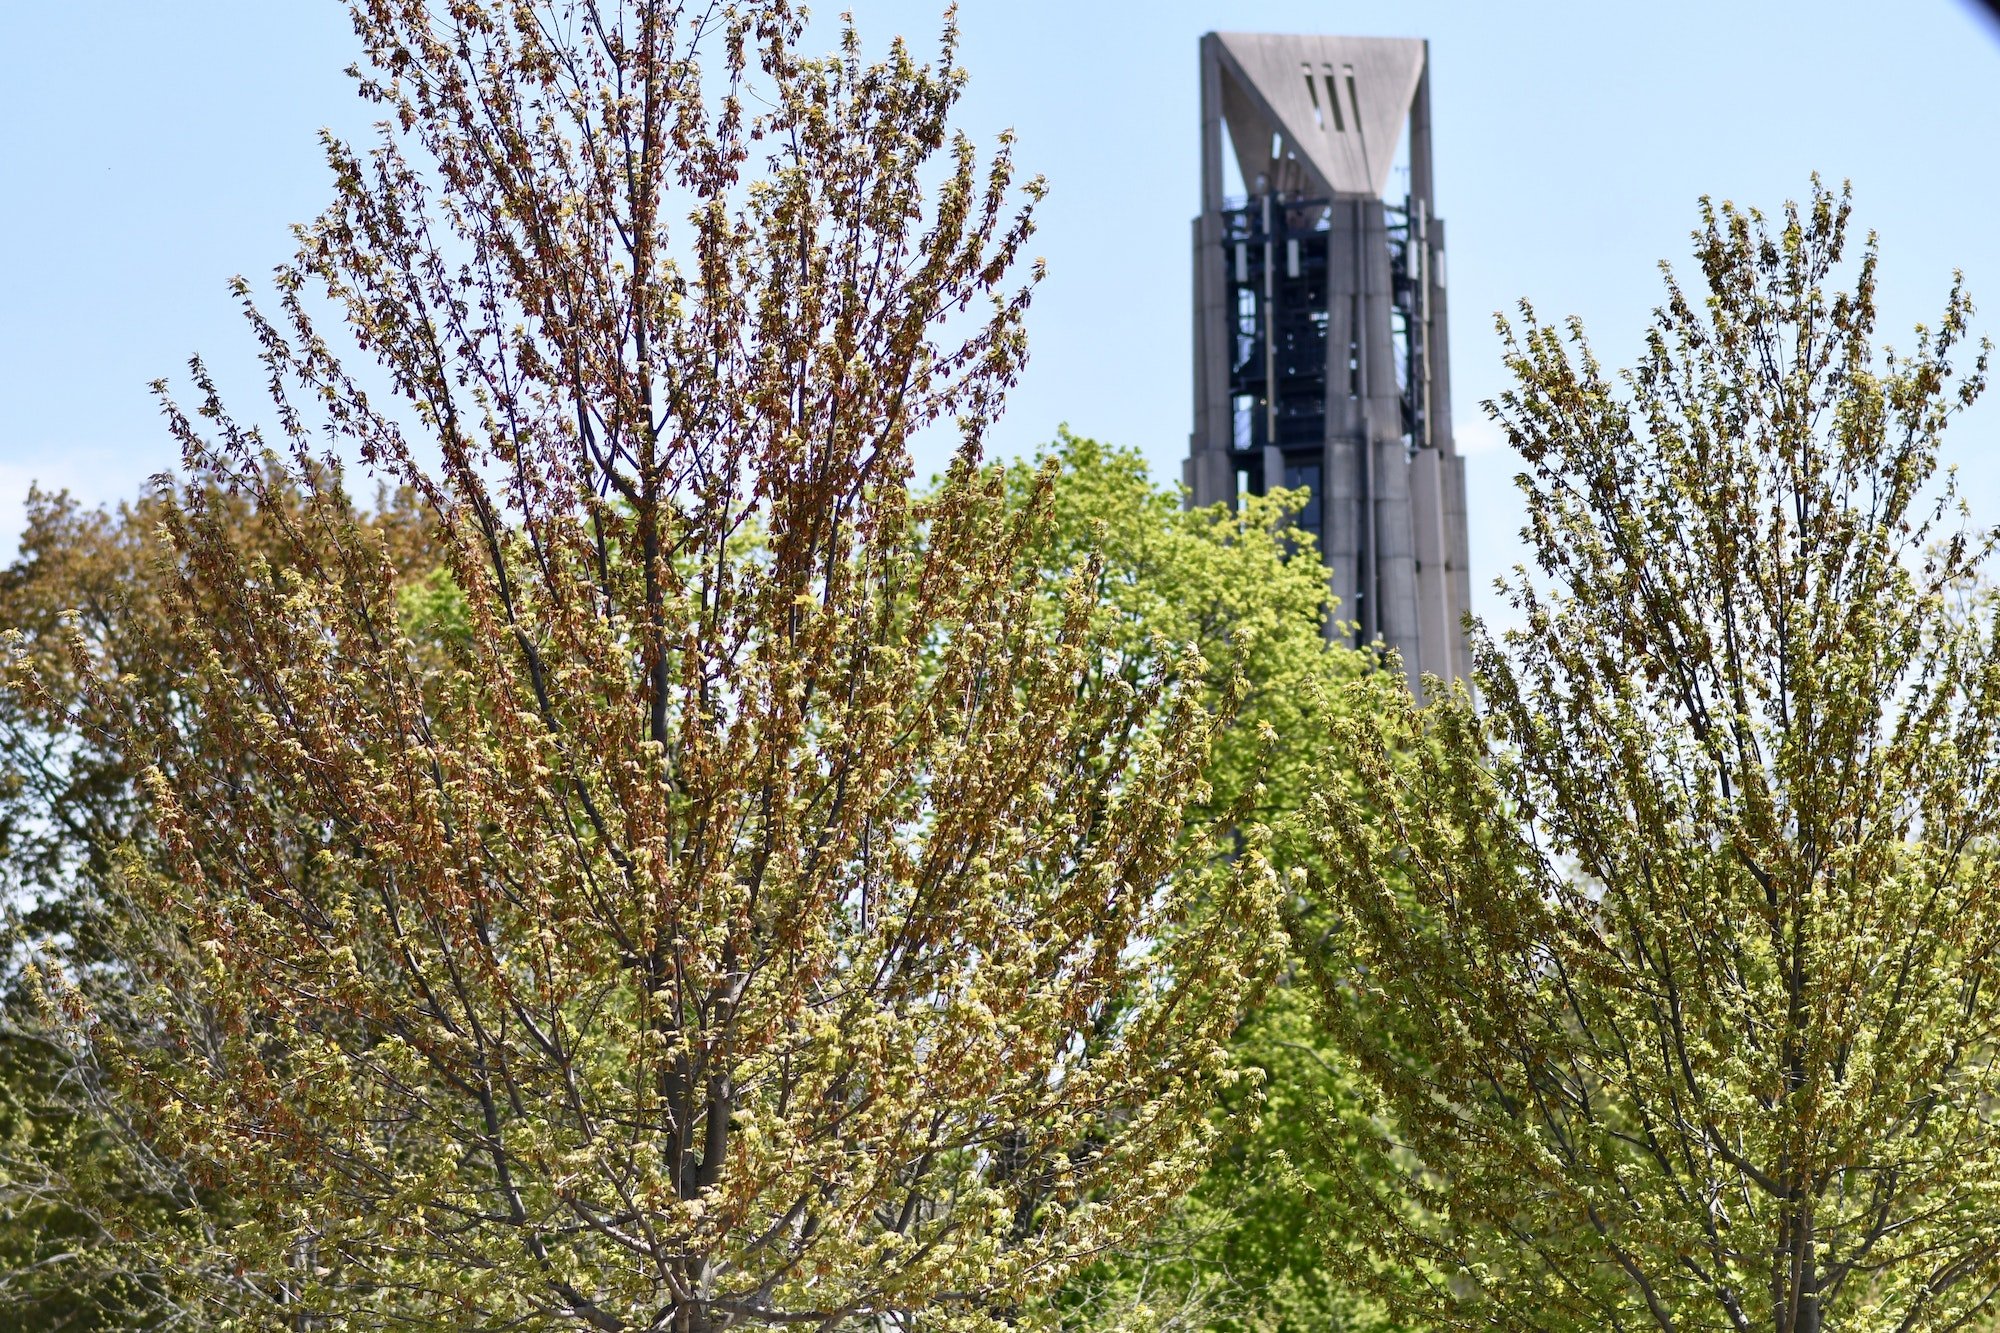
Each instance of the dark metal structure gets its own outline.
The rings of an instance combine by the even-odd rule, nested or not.
[[[1414,685],[1423,672],[1462,678],[1469,668],[1461,622],[1470,602],[1463,464],[1452,443],[1442,224],[1433,209],[1427,43],[1418,40],[1210,33],[1201,43],[1203,210],[1194,227],[1195,421],[1184,477],[1195,504],[1204,505],[1281,485],[1312,493],[1299,522],[1317,535],[1330,567],[1344,633],[1397,650]],[[1224,151],[1233,151],[1248,197],[1225,199]],[[1402,167],[1408,174],[1397,200],[1383,197]]]

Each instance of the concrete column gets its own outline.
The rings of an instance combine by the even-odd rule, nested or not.
[[[1406,668],[1414,669],[1420,642],[1407,455],[1402,436],[1401,395],[1397,382],[1391,320],[1392,294],[1386,219],[1379,200],[1362,205],[1361,262],[1362,359],[1365,427],[1369,444],[1369,556],[1365,576],[1376,603],[1373,615],[1364,617],[1364,624],[1387,645],[1402,651]]]
[[[1329,234],[1326,429],[1322,474],[1323,555],[1329,567],[1333,594],[1338,601],[1336,617],[1343,622],[1359,622],[1362,608],[1360,596],[1364,564],[1362,503],[1365,494],[1360,401],[1350,356],[1360,305],[1358,275],[1353,261],[1361,247],[1361,200],[1339,199],[1332,203]],[[1355,636],[1350,633],[1342,637],[1351,643]]]
[[[1420,617],[1419,650],[1415,660],[1405,664],[1410,667],[1413,688],[1426,672],[1448,679],[1458,668],[1452,648],[1458,630],[1450,615],[1450,578],[1445,552],[1444,470],[1440,451],[1434,448],[1418,449],[1410,459],[1410,494],[1416,564],[1417,603]]]
[[[1201,134],[1203,209],[1193,225],[1194,316],[1193,339],[1195,408],[1188,479],[1193,504],[1200,506],[1234,499],[1236,483],[1228,455],[1232,440],[1229,364],[1233,311],[1229,309],[1227,281],[1221,244],[1223,99],[1219,40],[1211,33],[1201,42]]]
[[[1453,455],[1443,459],[1445,487],[1444,494],[1450,598],[1448,609],[1454,631],[1452,643],[1457,676],[1469,677],[1471,665],[1469,642],[1461,626],[1471,607],[1471,581],[1467,527],[1467,497],[1463,457]]]
[[[1440,451],[1446,571],[1446,612],[1451,631],[1453,675],[1468,677],[1471,655],[1462,624],[1471,607],[1468,518],[1464,464],[1455,447],[1449,360],[1447,270],[1444,222],[1434,220],[1430,226],[1429,287],[1429,340],[1431,367],[1432,436]]]

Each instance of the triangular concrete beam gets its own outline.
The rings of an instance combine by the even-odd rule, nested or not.
[[[1312,185],[1328,194],[1383,196],[1423,70],[1426,48],[1423,40],[1305,35],[1218,33],[1225,87],[1223,111],[1246,183],[1253,184],[1259,173],[1275,180],[1286,164],[1269,162],[1270,137],[1275,130]]]

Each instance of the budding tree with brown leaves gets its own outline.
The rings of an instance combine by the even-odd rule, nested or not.
[[[1052,617],[1031,554],[1049,502],[1012,505],[980,442],[1023,362],[1026,290],[1013,284],[1039,183],[1017,186],[1007,146],[985,159],[948,122],[962,82],[948,24],[939,62],[864,61],[852,30],[832,58],[802,56],[803,16],[784,0],[724,4],[371,0],[353,5],[361,89],[386,115],[371,151],[327,141],[338,192],[263,305],[243,288],[273,403],[268,433],[237,418],[198,363],[194,410],[167,406],[189,481],[161,497],[174,562],[155,652],[194,664],[164,696],[105,711],[143,775],[151,834],[120,863],[121,887],[174,942],[128,964],[151,981],[118,1024],[95,1022],[87,990],[50,986],[94,1082],[151,1153],[184,1169],[213,1224],[170,1227],[113,1219],[190,1309],[247,1325],[664,1328],[883,1321],[972,1328],[1015,1318],[1077,1266],[1153,1222],[1201,1171],[1236,1000],[1265,930],[1256,849],[1222,864],[1183,825],[1217,720],[1195,701],[1193,659],[1132,679],[1095,669],[1093,570],[1080,568]],[[342,491],[342,457],[409,496],[439,570],[417,582]],[[911,490],[911,437],[955,424],[962,441],[939,487]],[[281,563],[236,540],[241,505],[285,527]]]

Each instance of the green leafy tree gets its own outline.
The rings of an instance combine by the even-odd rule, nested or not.
[[[1313,538],[1295,526],[1303,492],[1244,497],[1239,505],[1187,510],[1176,492],[1152,482],[1143,455],[1062,431],[1046,455],[1060,465],[1051,524],[1035,553],[1047,574],[1049,615],[1061,605],[1055,594],[1072,571],[1097,564],[1101,630],[1112,647],[1097,669],[1138,682],[1191,645],[1210,666],[1205,688],[1212,705],[1232,698],[1235,724],[1216,739],[1204,771],[1210,800],[1190,814],[1193,829],[1228,816],[1273,827],[1298,814],[1319,775],[1319,747],[1346,685],[1370,670],[1370,659],[1324,632],[1338,612]],[[1285,968],[1243,998],[1238,1024],[1230,1039],[1231,1060],[1249,1077],[1233,1085],[1217,1110],[1218,1149],[1190,1197],[1164,1227],[1072,1283],[1063,1296],[1072,1322],[1101,1329],[1352,1330],[1382,1327],[1379,1308],[1329,1269],[1309,1211],[1321,1183],[1318,1107],[1354,1103],[1350,1082],[1316,1026],[1305,997]],[[1010,474],[1017,505],[1031,502],[1041,474],[1038,465],[1023,462]],[[1313,851],[1308,843],[1282,839],[1270,852],[1281,867]]]
[[[1360,772],[1368,800],[1332,782],[1314,795],[1307,824],[1323,852],[1314,888],[1339,928],[1309,940],[1331,1036],[1361,1072],[1379,1126],[1373,1153],[1330,1162],[1329,1226],[1365,1243],[1380,1267],[1348,1266],[1403,1311],[1449,1328],[1919,1330],[1968,1327],[1988,1315],[2000,1273],[1996,941],[2000,941],[2000,656],[1992,607],[1967,597],[1993,542],[1964,526],[1938,457],[1942,431],[1983,387],[1987,352],[1966,346],[1969,302],[1957,288],[1909,356],[1875,354],[1875,243],[1846,269],[1850,202],[1816,185],[1774,225],[1755,212],[1703,205],[1697,294],[1669,281],[1636,371],[1607,378],[1575,328],[1504,329],[1515,386],[1489,408],[1520,455],[1537,578],[1522,570],[1508,588],[1522,627],[1476,649],[1481,712],[1461,692],[1420,710],[1388,682],[1366,681],[1338,723],[1338,762]]]
[[[173,552],[162,617],[134,645],[141,679],[185,662],[180,678],[128,701],[124,678],[82,656],[85,695],[143,796],[149,833],[110,872],[163,942],[125,964],[145,977],[114,1024],[72,967],[50,982],[78,1068],[102,1084],[139,1149],[174,1165],[195,1187],[170,1228],[136,1209],[118,1218],[181,1310],[212,1325],[671,1328],[856,1321],[980,1328],[1015,1319],[1080,1264],[1154,1225],[1208,1162],[1227,1033],[1271,931],[1256,846],[1224,865],[1187,826],[1215,726],[1192,654],[1106,675],[1092,570],[1072,578],[1052,619],[1036,549],[1051,490],[1017,508],[979,443],[1025,356],[1014,272],[1030,226],[1005,148],[986,161],[948,123],[962,80],[948,29],[940,62],[798,53],[802,18],[783,2],[714,6],[377,2],[354,5],[362,89],[387,116],[371,154],[328,142],[338,196],[278,278],[275,312],[244,298],[274,399],[270,437],[236,419],[199,365],[195,412],[168,407],[190,481],[156,500]],[[391,536],[356,512],[326,440],[408,494],[441,578],[398,568]],[[955,421],[964,439],[944,483],[922,498],[908,487],[911,435]],[[385,405],[352,378],[314,313],[323,298],[391,391]],[[240,539],[243,514],[284,533],[283,561]]]
[[[1063,431],[1039,461],[1017,463],[1009,472],[1013,503],[1022,510],[1035,503],[1044,468],[1057,468],[1050,521],[1031,554],[1044,573],[1047,615],[1060,614],[1060,589],[1077,570],[1095,570],[1095,622],[1110,651],[1095,665],[1100,672],[1136,684],[1193,648],[1207,667],[1202,684],[1213,707],[1230,706],[1235,725],[1218,736],[1204,770],[1210,792],[1191,813],[1216,818],[1232,814],[1267,826],[1297,807],[1337,686],[1367,670],[1366,656],[1330,640],[1325,628],[1338,612],[1314,539],[1294,524],[1306,493],[1299,491],[1244,497],[1239,508],[1185,509],[1178,491],[1154,484],[1142,454]]]

